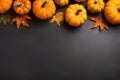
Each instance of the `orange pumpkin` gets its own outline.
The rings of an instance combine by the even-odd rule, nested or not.
[[[88,10],[92,13],[101,13],[99,12],[103,11],[105,4],[103,0],[88,0],[87,5]]]
[[[65,19],[68,24],[74,27],[78,27],[83,24],[84,24],[87,19],[87,12],[83,5],[76,4],[72,4],[70,5],[69,5],[65,12]]]
[[[54,15],[56,11],[56,7],[53,0],[35,0],[33,3],[32,8],[33,12],[37,18],[44,20],[49,19]]]
[[[11,8],[13,0],[0,0],[0,14],[2,14],[6,12]]]
[[[31,8],[31,1],[29,0],[15,0],[13,3],[13,8],[16,13],[20,15],[24,15],[30,12]]]
[[[69,2],[69,0],[54,0],[55,3],[60,6],[64,6],[68,4]]]
[[[120,24],[120,0],[111,0],[107,2],[104,10],[104,14],[107,21],[112,24]]]

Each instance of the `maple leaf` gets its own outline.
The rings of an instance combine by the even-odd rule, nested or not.
[[[1,24],[5,24],[5,25],[10,22],[13,16],[11,14],[7,13],[5,14],[1,14],[0,17],[0,22]]]
[[[101,31],[105,29],[108,30],[109,29],[108,25],[104,19],[99,17],[90,17],[89,19],[93,21],[95,21],[95,22],[92,27],[92,29],[99,27],[100,32]]]
[[[60,12],[56,13],[50,21],[50,23],[56,22],[59,27],[60,27],[60,23],[64,21],[64,12]]]
[[[20,28],[21,23],[24,27],[29,27],[29,25],[27,21],[28,20],[26,19],[31,20],[33,19],[28,15],[24,15],[22,16],[18,16],[14,18],[12,18],[11,23],[12,25],[15,21],[16,23],[17,28]]]
[[[77,2],[85,2],[85,0],[74,0]]]

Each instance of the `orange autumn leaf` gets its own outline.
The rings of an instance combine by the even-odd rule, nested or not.
[[[74,0],[77,2],[85,2],[85,0]]]
[[[90,17],[90,20],[95,21],[95,22],[92,27],[92,29],[99,27],[100,31],[104,30],[104,29],[108,30],[109,29],[108,25],[103,18],[95,17]]]
[[[12,19],[11,24],[15,22],[16,22],[17,29],[18,27],[19,29],[21,24],[25,27],[29,27],[29,25],[27,21],[28,18],[28,20],[32,20],[32,19],[29,15],[26,15],[22,16],[18,16]]]
[[[60,23],[64,21],[64,12],[60,12],[56,13],[50,21],[50,23],[56,22],[59,27],[60,27]]]

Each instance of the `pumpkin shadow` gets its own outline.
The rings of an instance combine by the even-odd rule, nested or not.
[[[88,17],[93,17],[91,16],[98,17],[104,17],[104,12],[103,11],[100,13],[91,13],[91,12],[87,10],[87,13]]]
[[[73,32],[79,31],[79,29],[84,25],[81,25],[77,27],[70,26],[67,22],[64,22],[62,25],[63,28],[68,31]]]
[[[49,20],[42,20],[37,18],[31,10],[29,14],[32,18],[32,21],[30,21],[31,26],[35,26],[33,27],[38,28],[36,27],[41,28],[45,26]]]
[[[112,29],[120,30],[120,24],[111,24],[107,22],[109,27]]]

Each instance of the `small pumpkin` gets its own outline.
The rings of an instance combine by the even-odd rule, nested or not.
[[[35,0],[33,3],[32,8],[33,12],[37,18],[44,20],[49,19],[54,15],[56,11],[56,7],[53,0]]]
[[[13,0],[0,0],[0,14],[2,14],[6,12],[11,8]]]
[[[68,5],[69,1],[70,0],[54,0],[54,1],[57,5],[62,6]]]
[[[87,19],[87,12],[83,5],[76,4],[73,4],[69,5],[67,9],[65,11],[65,19],[68,24],[74,27],[78,27],[83,24],[84,24]]]
[[[29,0],[15,0],[13,3],[13,8],[16,13],[20,15],[24,15],[30,12],[31,8],[31,1]]]
[[[87,5],[87,9],[92,13],[100,13],[104,8],[105,4],[103,0],[88,0]]]
[[[104,10],[104,15],[107,21],[112,24],[120,24],[120,0],[111,0],[107,2]]]

